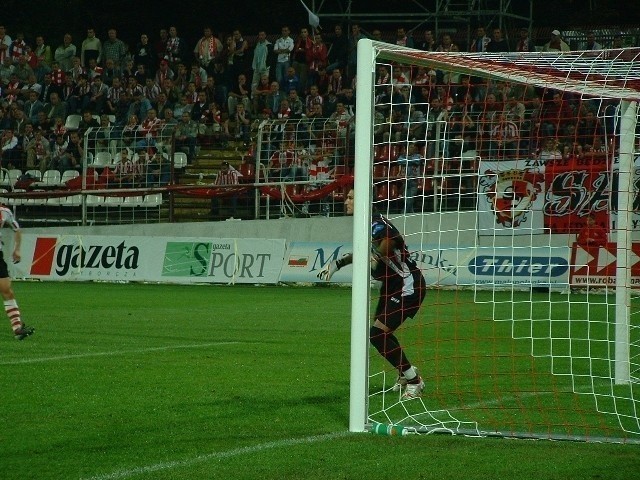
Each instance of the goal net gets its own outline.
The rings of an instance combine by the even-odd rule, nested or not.
[[[635,286],[640,282],[640,218],[637,213],[640,166],[634,163],[638,139],[636,99],[640,96],[640,51],[635,49],[582,52],[478,54],[424,52],[362,39],[358,46],[352,331],[350,430],[421,433],[444,432],[472,435],[629,442],[640,442],[640,323]],[[369,343],[369,328],[381,289],[370,278],[371,214],[380,213],[396,225],[424,276],[429,290],[419,311],[394,332],[412,365],[417,367],[426,384],[421,396],[403,401],[403,391],[394,387],[398,373]]]

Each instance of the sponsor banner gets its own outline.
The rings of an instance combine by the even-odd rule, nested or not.
[[[52,236],[23,234],[23,260],[15,273],[16,277],[62,280],[151,281],[178,283],[278,283],[285,249],[285,239],[222,239],[119,236]]]
[[[439,285],[446,286],[501,285],[506,288],[512,285],[567,285],[569,277],[569,247],[519,247],[510,248],[473,247],[447,248],[425,245],[421,249],[417,246],[408,245],[411,257],[417,262],[424,274],[428,284],[434,286]],[[318,273],[327,263],[352,251],[352,245],[348,243],[316,243],[294,242],[289,245],[282,270],[281,280],[285,282],[323,282],[316,277]],[[331,281],[337,283],[351,283],[352,267],[347,266],[335,273]]]
[[[480,162],[480,175],[478,187],[479,235],[518,235],[547,232],[562,234],[577,234],[586,223],[587,216],[593,215],[598,225],[609,225],[610,232],[617,228],[617,183],[619,159],[615,158],[610,169],[610,157],[598,154],[569,160],[543,161],[528,159],[495,162],[484,160]],[[640,231],[640,157],[636,157],[633,171],[632,216],[629,228],[634,231]]]
[[[545,171],[545,187],[544,218],[545,226],[553,233],[563,234],[578,233],[582,227],[586,226],[588,216],[593,215],[599,225],[609,225],[610,197],[610,174],[606,155],[579,159],[574,159],[570,162],[558,162],[552,165],[547,165]]]
[[[605,246],[599,247],[584,247],[574,242],[572,247],[570,281],[571,285],[576,287],[585,286],[616,286],[617,250],[617,244],[609,242]],[[631,263],[631,285],[635,288],[640,288],[640,243],[632,243],[630,265]]]
[[[513,160],[501,161],[480,161],[478,188],[478,222],[480,235],[514,235],[543,233],[544,229],[543,211],[545,178],[543,165]]]

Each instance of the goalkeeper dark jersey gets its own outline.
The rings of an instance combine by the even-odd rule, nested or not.
[[[382,282],[381,297],[397,296],[402,297],[414,297],[421,301],[425,293],[426,283],[422,274],[415,261],[411,259],[403,237],[395,226],[380,214],[374,214],[372,218],[372,241],[380,241],[388,237],[393,243],[393,252],[389,258],[380,258],[376,266],[372,271],[372,278]],[[372,253],[376,254],[375,247]]]

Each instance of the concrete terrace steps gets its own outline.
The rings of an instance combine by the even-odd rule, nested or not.
[[[178,183],[182,185],[204,186],[213,183],[215,176],[220,170],[222,163],[226,161],[237,168],[247,151],[240,142],[230,141],[226,147],[202,146],[194,162],[187,166],[179,176]],[[210,217],[211,202],[210,198],[194,197],[177,194],[174,198],[174,204],[173,217],[176,222],[209,221]],[[243,216],[247,216],[246,208],[242,208]]]

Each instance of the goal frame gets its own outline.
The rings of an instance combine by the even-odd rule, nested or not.
[[[351,321],[350,409],[349,430],[353,432],[363,432],[368,430],[369,347],[368,330],[370,319],[370,303],[369,254],[371,246],[370,227],[373,172],[373,112],[376,66],[379,53],[385,61],[410,60],[413,65],[428,65],[434,68],[445,67],[460,73],[471,74],[477,70],[461,61],[451,65],[446,56],[429,53],[363,38],[357,44],[357,61],[355,149],[354,187],[355,197],[353,224],[353,271]],[[631,303],[630,273],[631,265],[631,225],[634,158],[634,144],[638,110],[637,99],[640,95],[635,89],[620,85],[615,81],[600,81],[578,75],[569,77],[567,88],[559,88],[570,92],[594,94],[621,101],[620,145],[619,154],[618,221],[611,237],[617,244],[615,331],[615,384],[620,385],[630,383],[630,325]],[[485,77],[501,80],[513,80],[541,87],[549,87],[553,75],[543,71],[531,72],[508,71],[500,64],[494,71],[484,68],[480,70]]]

